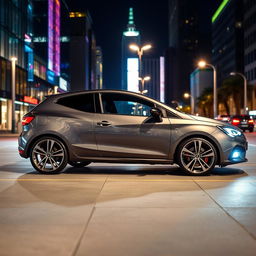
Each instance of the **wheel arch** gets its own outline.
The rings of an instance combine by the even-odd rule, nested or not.
[[[173,155],[173,160],[176,164],[177,162],[174,160],[177,159],[177,155],[179,147],[184,141],[193,138],[202,138],[212,143],[216,150],[217,154],[217,159],[216,164],[220,164],[222,160],[220,152],[220,146],[216,140],[211,136],[211,137],[207,135],[201,134],[192,134],[182,138],[176,145]]]
[[[50,137],[55,138],[61,141],[65,147],[65,148],[67,152],[68,161],[70,158],[70,154],[69,145],[67,141],[61,135],[54,133],[48,132],[46,133],[40,134],[34,137],[27,143],[26,150],[26,157],[29,157],[31,153],[32,147],[37,140],[44,137]]]

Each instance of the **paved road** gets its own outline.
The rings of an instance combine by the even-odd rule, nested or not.
[[[177,167],[161,166],[106,164],[93,164],[86,168],[80,169],[68,167],[65,172],[59,175],[48,176],[36,174],[30,165],[29,161],[19,158],[17,151],[17,143],[15,138],[0,138],[0,255],[50,255],[115,256],[139,256],[143,255],[150,256],[210,255],[255,256],[256,246],[256,133],[248,134],[249,141],[248,162],[224,168],[216,168],[211,176],[203,177],[189,177],[182,174]]]

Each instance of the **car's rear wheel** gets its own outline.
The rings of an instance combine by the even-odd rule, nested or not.
[[[31,153],[30,156],[30,160],[33,166],[38,172],[46,174],[52,174],[61,172],[66,166],[68,160],[67,151],[64,144],[59,140],[55,138],[51,137],[42,137],[36,141],[32,147]]]
[[[189,174],[194,175],[204,175],[209,174],[216,164],[217,160],[217,153],[214,145],[210,142],[202,138],[198,137],[196,138],[192,138],[188,139],[181,143],[177,151],[178,163],[181,168]]]
[[[254,130],[254,128],[250,128],[249,132],[251,132],[251,134]]]
[[[81,168],[86,166],[90,164],[92,162],[86,161],[79,162],[69,161],[68,164],[72,166],[77,168]]]

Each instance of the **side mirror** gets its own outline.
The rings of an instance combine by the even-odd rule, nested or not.
[[[160,109],[156,108],[151,108],[150,113],[153,118],[158,122],[162,122],[162,113]]]

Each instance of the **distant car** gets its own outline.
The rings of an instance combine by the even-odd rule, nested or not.
[[[231,117],[230,115],[218,115],[216,119],[217,120],[221,121],[228,122],[230,121]]]
[[[249,130],[251,132],[255,131],[254,130],[254,120],[248,115],[233,115],[230,121],[232,125],[236,126],[242,130],[244,131]]]
[[[50,96],[30,112],[24,116],[22,123],[23,130],[19,138],[19,152],[22,157],[29,158],[33,166],[38,172],[46,174],[61,172],[68,164],[77,167],[82,167],[94,162],[131,163],[158,164],[177,164],[189,174],[202,175],[209,173],[217,165],[223,166],[246,161],[247,141],[242,132],[234,126],[212,119],[184,114],[164,104],[140,94],[125,91],[109,90],[96,90],[94,91],[72,92]]]

